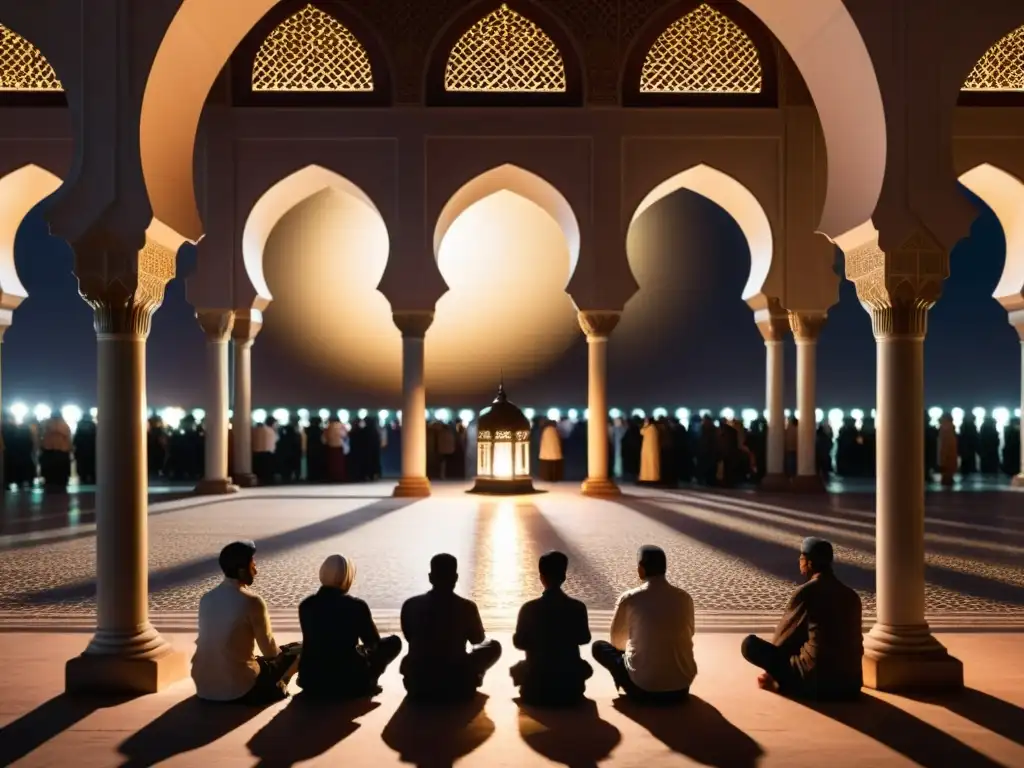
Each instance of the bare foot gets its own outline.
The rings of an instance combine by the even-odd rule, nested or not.
[[[778,692],[778,683],[767,673],[762,673],[757,679],[758,687],[769,692]]]

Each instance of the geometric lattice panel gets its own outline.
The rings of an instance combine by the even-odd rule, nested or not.
[[[991,47],[977,63],[968,76],[962,88],[965,91],[979,91],[1000,92],[1024,90],[1024,26],[1006,35]]]
[[[371,63],[366,50],[354,35],[335,18],[312,5],[308,5],[278,25],[263,42],[255,58],[252,75],[252,91],[257,92],[368,92],[374,89]]]
[[[0,91],[42,92],[57,92],[64,90],[54,70],[38,48],[12,30],[0,25]]]
[[[502,3],[499,8],[479,20],[462,35],[451,51],[446,65],[444,87],[448,92],[500,92],[513,93],[536,92],[566,92],[567,86],[564,62],[556,44],[539,26]]]
[[[702,4],[666,28],[647,52],[640,79],[640,91],[646,93],[760,93],[762,89],[762,70],[756,47],[742,29],[726,16],[706,4]]]

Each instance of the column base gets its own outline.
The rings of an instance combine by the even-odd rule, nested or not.
[[[186,655],[169,647],[165,652],[150,658],[139,658],[85,653],[66,662],[65,673],[65,692],[71,694],[89,694],[106,693],[138,695],[155,693],[184,678],[189,675],[189,663]]]
[[[822,494],[827,492],[825,484],[819,475],[798,475],[792,479],[790,484],[791,490],[798,493],[816,494]]]
[[[582,483],[581,490],[583,495],[595,498],[614,498],[621,496],[621,491],[614,481],[608,478],[588,478]]]
[[[773,492],[787,492],[791,490],[792,486],[790,478],[784,474],[779,473],[777,474],[766,474],[761,480],[758,487],[761,490]]]
[[[1012,487],[1024,487],[1024,473],[1015,475],[1012,479],[1011,482]]]
[[[431,495],[430,481],[424,477],[401,477],[393,492],[393,497],[402,498],[416,498],[427,497]]]
[[[862,662],[863,677],[865,687],[887,692],[916,691],[955,691],[964,688],[963,667],[962,662],[949,654],[945,647],[932,636],[927,625],[899,627],[876,624],[865,638],[865,652]]]
[[[236,493],[239,491],[239,486],[232,483],[232,478],[208,479],[204,478],[198,482],[194,490],[195,495],[222,495]]]
[[[232,480],[235,485],[240,488],[250,488],[259,486],[257,478],[254,474],[244,474],[236,474],[232,476]]]

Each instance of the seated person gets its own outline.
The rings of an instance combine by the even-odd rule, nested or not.
[[[744,639],[741,648],[742,655],[750,663],[764,670],[757,680],[760,688],[798,697],[828,699],[852,698],[859,695],[862,684],[862,660],[863,648],[861,602],[857,593],[840,582],[832,572],[833,548],[830,542],[817,538],[807,538],[802,543],[799,561],[800,573],[808,580],[793,595],[770,643],[752,635]]]
[[[666,578],[667,560],[663,549],[652,545],[644,545],[639,549],[637,571],[643,585],[621,595],[617,602],[611,626],[611,642],[595,641],[592,651],[595,660],[610,671],[618,689],[624,691],[629,698],[642,703],[672,703],[685,699],[697,671],[693,653],[693,637],[695,630],[695,617],[693,601],[687,592],[669,583]]]
[[[524,604],[519,613],[513,641],[514,646],[526,652],[526,659],[515,664],[510,670],[514,684],[521,688],[523,703],[541,705],[564,705],[578,703],[584,695],[586,681],[593,673],[592,667],[580,657],[579,646],[591,642],[586,605],[566,595],[561,589],[566,577],[568,558],[562,552],[552,551],[539,558],[540,580],[544,587],[543,595]]]
[[[225,576],[223,582],[202,596],[199,606],[199,629],[191,673],[198,697],[203,700],[262,705],[288,697],[287,685],[297,666],[301,645],[297,643],[279,647],[274,639],[265,602],[262,598],[249,590],[258,572],[254,560],[256,548],[252,541],[238,541],[224,547],[219,556],[219,564]],[[254,655],[254,643],[263,655],[258,657]]]
[[[485,672],[496,663],[501,653],[501,647],[496,640],[486,640],[480,615],[475,603],[455,594],[454,589],[458,579],[456,558],[449,554],[438,554],[431,559],[429,579],[433,589],[404,602],[401,611],[401,626],[408,645],[408,653],[400,664],[405,686],[410,696],[418,700],[454,701],[471,699],[482,683]],[[466,644],[472,645],[467,653]]]
[[[317,593],[304,599],[299,607],[299,617],[303,635],[298,684],[306,694],[317,697],[344,699],[371,696],[379,692],[378,679],[388,665],[400,655],[402,644],[400,638],[394,635],[381,638],[372,618],[368,605],[362,600],[348,594],[355,577],[355,564],[340,555],[330,555],[322,565],[318,576],[322,585]]]

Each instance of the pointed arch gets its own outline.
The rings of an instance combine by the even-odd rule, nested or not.
[[[983,163],[961,175],[959,181],[988,205],[995,215],[1003,230],[1006,243],[1006,254],[1003,272],[993,294],[994,298],[1008,309],[1020,308],[1024,291],[1024,183],[1017,177],[991,164]]]
[[[278,181],[259,198],[247,217],[242,233],[242,255],[244,267],[256,294],[254,308],[263,310],[273,299],[266,281],[264,269],[264,253],[267,242],[274,228],[282,217],[302,202],[327,189],[333,189],[353,198],[376,214],[383,220],[376,205],[362,189],[338,173],[317,165],[309,165]]]
[[[729,214],[741,229],[750,250],[751,270],[741,298],[749,302],[761,292],[771,269],[774,250],[774,240],[770,222],[759,200],[741,183],[732,177],[708,165],[701,164],[675,174],[656,186],[638,205],[631,218],[630,225],[638,219],[642,213],[659,201],[681,189],[692,191],[715,203]]]
[[[480,174],[462,186],[446,203],[436,222],[433,241],[435,258],[439,255],[444,237],[454,223],[465,211],[478,202],[502,191],[510,192],[537,205],[557,223],[565,238],[570,260],[569,280],[573,274],[578,263],[581,242],[579,224],[571,205],[558,189],[541,177],[516,165],[505,164]]]
[[[14,310],[28,295],[18,275],[15,262],[15,242],[18,231],[24,218],[37,204],[57,190],[62,182],[58,176],[39,166],[30,163],[0,178],[0,310]]]
[[[434,44],[428,68],[427,93],[429,103],[459,105],[578,105],[582,103],[582,69],[575,43],[560,20],[539,5],[525,0],[496,3],[489,1],[471,6],[450,23]]]

